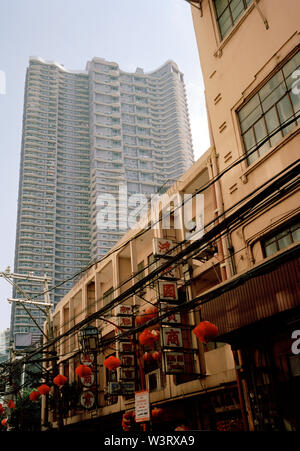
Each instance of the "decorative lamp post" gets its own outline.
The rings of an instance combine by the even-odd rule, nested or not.
[[[89,325],[79,330],[79,342],[83,352],[95,351],[98,347],[98,330],[96,327],[90,326]]]

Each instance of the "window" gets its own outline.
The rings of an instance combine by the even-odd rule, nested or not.
[[[285,226],[274,232],[265,239],[262,244],[265,256],[268,257],[296,242],[300,240],[300,218],[297,221]]]
[[[292,76],[296,69],[300,67],[300,50],[255,94],[239,111],[238,114],[245,150],[247,154],[254,150],[260,142],[270,136],[268,140],[254,152],[249,155],[248,160],[249,165],[266,152],[271,147],[275,145],[281,139],[300,123],[300,119],[296,120],[296,116],[300,109],[300,96],[294,93],[292,88],[294,80]],[[290,125],[279,130],[286,122],[295,119]],[[278,130],[272,137],[270,135]]]
[[[217,20],[219,26],[220,32],[222,39],[227,35],[230,30],[248,7],[253,0],[215,0],[215,5]]]

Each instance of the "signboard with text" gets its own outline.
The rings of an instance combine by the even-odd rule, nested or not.
[[[141,391],[135,392],[135,421],[137,422],[141,422],[150,421],[150,405],[149,392],[145,390]]]

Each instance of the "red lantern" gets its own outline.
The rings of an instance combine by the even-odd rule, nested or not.
[[[80,377],[82,377],[89,376],[91,373],[92,372],[90,367],[86,365],[81,364],[76,368],[75,373]]]
[[[147,352],[145,352],[142,357],[144,361],[148,362],[152,361],[152,357],[151,353]]]
[[[29,397],[31,401],[38,401],[39,397],[41,396],[39,392],[38,391],[34,391],[30,393]]]
[[[45,395],[49,393],[51,389],[50,388],[48,385],[44,384],[43,384],[37,388],[37,389],[40,394],[41,395]]]
[[[138,326],[144,324],[145,320],[143,315],[140,315],[136,316],[135,320],[135,324]]]
[[[183,425],[178,426],[176,429],[175,427],[175,431],[180,431],[191,430],[187,427],[189,426]]]
[[[107,369],[112,370],[114,370],[121,366],[121,360],[118,358],[114,356],[111,356],[104,360],[104,365]]]
[[[6,426],[7,420],[8,419],[3,419],[1,422],[2,425],[5,426]]]
[[[16,408],[16,406],[13,400],[9,400],[8,405],[7,404],[8,408],[14,409],[12,408]]]
[[[161,352],[157,351],[154,351],[152,354],[152,358],[155,360],[160,360],[161,358]]]
[[[157,307],[153,306],[146,308],[145,311],[144,317],[146,322],[156,317],[158,313],[158,311]]]
[[[153,329],[153,330],[146,329],[140,334],[139,339],[139,341],[141,345],[150,346],[152,346],[155,342],[159,340],[160,336],[159,331]]]
[[[151,412],[152,418],[157,418],[161,416],[163,412],[163,409],[161,408],[154,408]]]
[[[201,321],[193,330],[193,332],[201,342],[206,343],[218,336],[219,332],[217,326],[207,321]]]
[[[57,375],[53,380],[54,384],[58,386],[64,386],[67,381],[67,377],[63,376],[65,375]]]
[[[133,411],[127,411],[129,412],[125,412],[122,416],[122,427],[124,431],[129,431],[132,429],[134,422],[135,416],[135,412]]]
[[[4,412],[5,411],[3,407],[1,407],[0,410],[0,414],[1,416]]]

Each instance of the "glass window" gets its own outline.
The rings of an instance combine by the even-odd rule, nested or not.
[[[251,164],[271,147],[277,144],[279,140],[295,128],[300,121],[295,119],[300,107],[300,96],[295,94],[290,79],[290,71],[295,70],[300,67],[300,51],[297,52],[250,100],[239,110],[238,115],[246,153],[249,154],[248,160],[248,164]],[[283,127],[285,123],[292,120],[290,125]],[[275,132],[274,136],[269,136]],[[259,145],[264,141],[264,145]]]
[[[219,26],[220,32],[222,39],[227,35],[230,30],[248,7],[253,0],[215,0],[215,5],[217,20]]]
[[[286,225],[273,233],[273,234],[268,236],[262,243],[262,244],[266,258],[296,242],[300,240],[300,221],[299,219],[293,222],[288,225]]]

